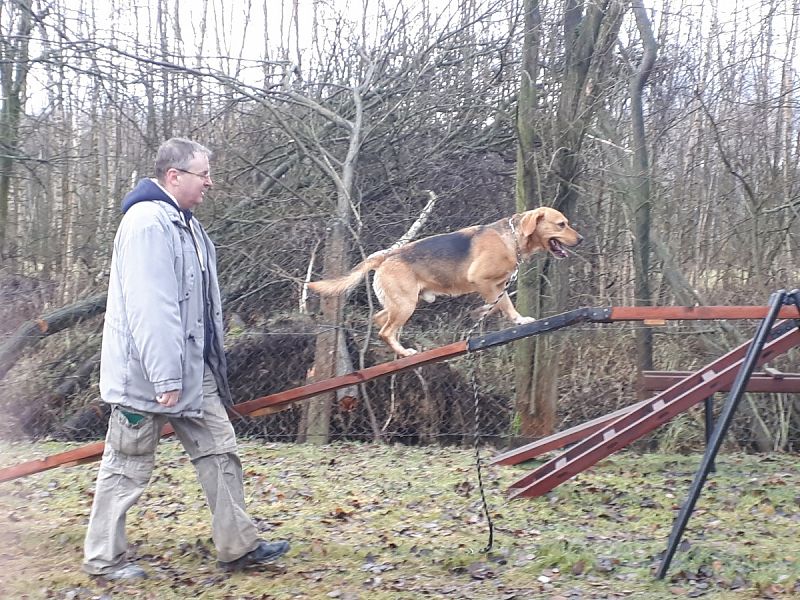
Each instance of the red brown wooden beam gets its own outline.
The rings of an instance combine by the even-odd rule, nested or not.
[[[250,416],[258,416],[272,411],[274,408],[323,393],[358,384],[387,375],[392,374],[419,367],[432,362],[436,362],[456,357],[467,353],[467,341],[465,340],[426,351],[407,357],[369,367],[343,375],[306,385],[294,388],[235,405],[236,412]]]
[[[752,373],[744,391],[764,393],[800,393],[800,373],[783,373],[776,375],[763,372]],[[644,373],[640,380],[643,390],[655,391],[666,390],[693,373],[687,371],[667,372],[650,371]],[[730,392],[730,386],[722,386],[718,391]]]
[[[686,320],[741,319],[762,319],[767,316],[768,306],[706,306],[704,307],[610,307],[603,312],[598,308],[581,309],[572,312],[584,312],[583,320],[598,322],[625,321],[662,321],[676,319]],[[647,400],[592,420],[580,425],[508,451],[493,458],[489,463],[507,465],[518,464],[547,452],[560,448],[580,440],[602,428],[609,422],[642,406]],[[800,313],[795,306],[786,306],[780,308],[779,315],[785,318],[799,318]],[[685,390],[698,382],[694,380],[672,381],[672,385],[681,384]],[[740,358],[745,355],[747,344],[734,351]],[[645,389],[665,390],[665,387]],[[672,391],[679,394],[679,387]],[[531,325],[520,326],[523,330]],[[498,331],[494,336],[502,334]]]
[[[586,422],[582,424],[513,449],[498,455],[490,460],[488,464],[514,465],[536,457],[547,452],[558,449],[583,439],[602,428],[608,423],[645,404],[649,400],[645,400],[636,404],[622,408],[618,410]]]
[[[7,481],[15,479],[61,466],[71,466],[93,461],[103,454],[104,442],[95,442],[73,450],[48,456],[41,459],[37,459],[0,469],[0,481]]]
[[[709,320],[764,319],[767,315],[769,306],[697,306],[693,307],[671,306],[655,306],[651,307],[612,307],[609,321],[680,320]],[[777,318],[782,319],[792,319],[800,318],[800,310],[795,306],[788,305],[780,308]]]
[[[234,405],[235,413],[244,416],[257,416],[272,412],[293,402],[367,381],[392,373],[400,372],[430,363],[455,357],[467,352],[467,341],[460,341],[455,343],[343,375],[266,396]],[[96,442],[72,450],[0,469],[0,483],[61,466],[71,466],[95,461],[101,457],[104,449],[104,442]],[[162,431],[162,436],[171,434],[174,430],[168,423]]]
[[[718,390],[721,386],[730,384],[736,376],[744,357],[732,360],[734,354],[743,347],[747,350],[749,342],[681,382],[701,380],[689,389],[675,393],[679,386],[675,386],[647,401],[645,405],[629,412],[555,458],[536,469],[512,485],[511,498],[542,495],[566,480],[592,466],[602,459],[648,433]],[[793,324],[786,322],[772,329],[777,337],[766,343],[757,361],[758,366],[800,344],[800,330]]]
[[[488,464],[514,465],[582,440],[608,423],[640,407],[650,400],[645,400],[638,403],[628,406],[573,427],[500,454],[490,460]],[[767,393],[800,393],[800,373],[782,373],[780,377],[764,373],[753,373],[745,391]],[[671,372],[646,372],[642,379],[644,391],[664,391],[693,375],[691,371],[675,371]],[[724,385],[716,391],[730,391],[730,385]]]

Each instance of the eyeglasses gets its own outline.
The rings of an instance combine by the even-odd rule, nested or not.
[[[191,171],[175,167],[174,166],[175,170],[185,173],[193,175],[205,180],[206,179],[211,179],[210,173],[198,173]]]

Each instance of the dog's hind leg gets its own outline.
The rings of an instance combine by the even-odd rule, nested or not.
[[[407,349],[402,346],[397,339],[402,325],[396,326],[390,318],[392,314],[386,307],[374,315],[373,319],[378,328],[378,336],[396,353],[402,356],[408,356],[416,352],[412,349]],[[404,323],[410,317],[410,313],[403,322]]]
[[[391,309],[387,308],[385,322],[381,328],[378,335],[399,355],[403,357],[410,356],[416,353],[416,350],[403,347],[398,340],[398,335],[402,326],[406,323],[413,313],[416,305],[410,305],[402,305],[392,306]]]
[[[401,260],[388,260],[376,272],[374,280],[374,288],[384,308],[374,317],[376,324],[380,327],[378,335],[396,354],[403,357],[415,354],[415,350],[403,347],[398,340],[400,330],[414,312],[420,293],[419,285],[412,269]]]
[[[379,329],[378,335],[398,354],[402,356],[407,356],[415,353],[414,349],[407,349],[402,346],[397,339],[399,335],[401,327],[387,327],[390,320],[390,314],[389,310],[384,308],[376,314],[373,318]]]
[[[388,311],[384,308],[374,315],[373,319],[376,324],[380,330],[385,324],[388,318]]]

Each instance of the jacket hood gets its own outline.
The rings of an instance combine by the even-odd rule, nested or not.
[[[164,190],[153,180],[145,178],[140,180],[133,190],[126,195],[122,201],[121,210],[124,215],[134,204],[146,201],[157,201],[164,202],[177,209],[182,213],[187,225],[193,214],[188,210],[180,209]]]

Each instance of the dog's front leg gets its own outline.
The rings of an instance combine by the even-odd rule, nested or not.
[[[535,318],[521,315],[514,306],[508,294],[498,287],[493,287],[490,289],[485,289],[480,292],[482,297],[489,303],[480,309],[483,313],[491,313],[499,310],[512,322],[519,325],[534,322]]]
[[[489,313],[499,310],[511,321],[516,324],[524,324],[534,322],[535,318],[522,316],[515,308],[506,290],[508,279],[511,275],[513,263],[506,265],[509,271],[499,271],[504,265],[490,265],[483,262],[477,261],[471,266],[468,278],[473,284],[475,289],[488,304],[481,309]]]
[[[509,320],[516,324],[520,325],[534,322],[536,319],[532,317],[521,315],[516,309],[507,293],[504,293],[498,302],[498,309],[503,312]]]

